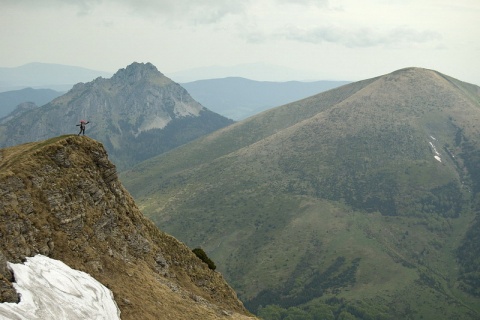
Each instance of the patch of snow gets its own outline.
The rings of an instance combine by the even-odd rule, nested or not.
[[[429,143],[431,146],[435,154],[434,157],[437,161],[441,162],[440,154],[437,150],[435,146],[432,142],[429,142]],[[434,139],[436,138],[431,137]]]
[[[18,264],[8,263],[9,267],[14,272],[15,280],[14,287],[20,295],[20,303],[0,303],[0,319],[36,320],[45,319],[84,319],[113,320],[120,319],[120,311],[114,300],[112,292],[88,274],[84,272],[72,269],[62,262],[42,255],[27,258],[26,264]]]

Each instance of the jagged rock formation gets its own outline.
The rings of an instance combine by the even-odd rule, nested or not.
[[[77,84],[68,92],[42,107],[31,110],[0,124],[0,147],[10,146],[32,141],[37,141],[68,133],[79,133],[76,126],[82,118],[90,121],[86,133],[104,144],[113,162],[121,169],[161,153],[234,122],[205,108],[193,99],[185,89],[162,74],[150,63],[134,63],[112,75],[111,79],[98,78],[90,82]]]
[[[112,291],[121,312],[122,319],[218,319],[227,317],[235,319],[248,318],[248,313],[220,273],[211,270],[184,245],[171,236],[162,232],[143,216],[128,193],[117,179],[116,168],[108,159],[106,152],[101,144],[87,137],[63,136],[41,142],[30,143],[0,150],[0,232],[2,240],[0,244],[0,283],[1,301],[15,301],[19,298],[11,287],[12,275],[6,267],[6,261],[17,263],[28,257],[39,253],[64,262],[72,268],[89,273]]]

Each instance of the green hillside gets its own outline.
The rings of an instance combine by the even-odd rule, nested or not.
[[[453,319],[472,319],[480,317],[478,250],[474,241],[480,237],[475,217],[479,209],[480,173],[479,129],[476,125],[480,116],[480,88],[430,70],[409,68],[376,78],[350,84],[289,105],[276,108],[235,124],[139,165],[120,177],[145,214],[161,228],[193,247],[203,247],[251,311],[267,319],[282,319],[291,314],[302,314],[304,319],[344,319],[350,317],[361,319]]]

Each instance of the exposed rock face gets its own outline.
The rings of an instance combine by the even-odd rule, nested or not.
[[[0,124],[6,123],[10,120],[15,118],[19,116],[27,111],[37,108],[36,104],[32,102],[23,102],[16,106],[14,110],[8,115],[3,118],[0,119]]]
[[[19,301],[19,297],[12,286],[11,287],[11,282],[14,280],[11,271],[7,267],[7,261],[5,257],[1,251],[0,253],[0,301],[5,302],[12,302],[16,303]]]
[[[19,298],[11,288],[12,275],[5,265],[6,261],[18,263],[25,258],[39,253],[64,262],[72,268],[86,272],[111,289],[121,310],[122,319],[216,319],[228,314],[238,318],[247,318],[248,313],[219,273],[212,271],[192,253],[190,249],[172,237],[160,231],[139,211],[131,197],[118,180],[115,167],[108,159],[106,152],[101,144],[87,137],[65,136],[38,143],[31,143],[0,150],[0,232],[2,240],[0,244],[0,281],[1,301],[15,301]]]
[[[10,117],[7,121],[0,122],[0,148],[28,142],[42,140],[64,134],[79,133],[77,125],[82,118],[91,121],[86,130],[86,134],[103,143],[114,163],[122,169],[153,156],[160,154],[180,145],[234,122],[205,108],[191,97],[185,89],[165,76],[149,63],[134,63],[120,70],[109,79],[99,78],[87,83],[78,83],[68,92],[42,107]]]

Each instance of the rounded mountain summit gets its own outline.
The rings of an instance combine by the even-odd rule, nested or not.
[[[121,178],[146,215],[165,230],[188,245],[201,245],[213,260],[250,311],[266,319],[300,309],[311,317],[334,319],[477,319],[480,314],[479,275],[479,253],[480,141],[480,88],[432,70],[408,68],[377,77],[345,85],[296,102],[274,108],[234,124],[138,165],[122,174]]]

